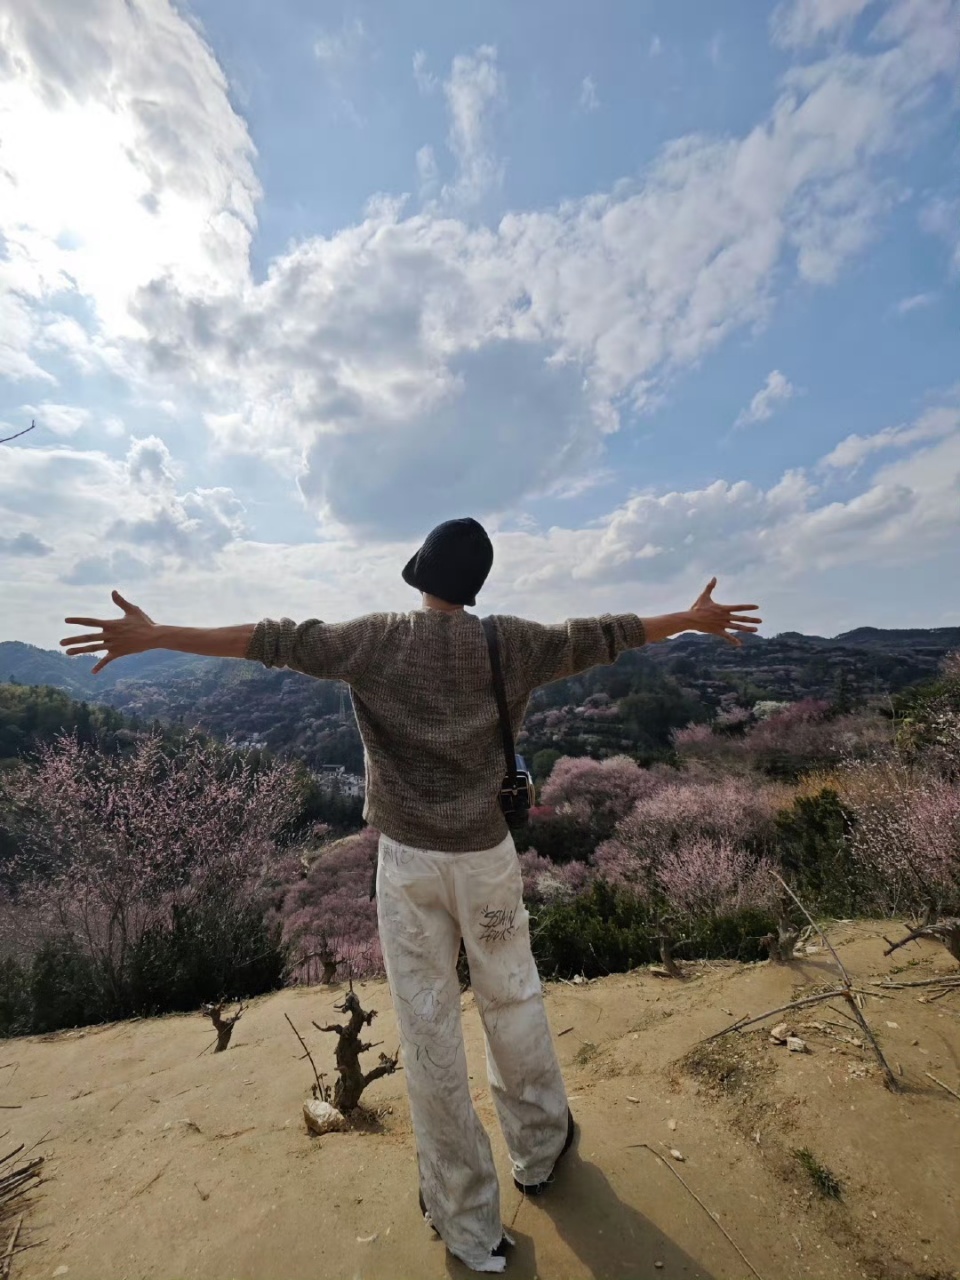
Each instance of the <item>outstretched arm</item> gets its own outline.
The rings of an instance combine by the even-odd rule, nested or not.
[[[753,604],[721,605],[712,601],[712,594],[717,582],[715,576],[688,611],[642,619],[647,642],[663,640],[686,631],[693,631],[720,636],[736,646],[741,646],[740,634],[755,634],[763,620],[755,614],[758,606]]]
[[[519,660],[526,668],[529,685],[533,688],[596,666],[610,664],[624,651],[689,631],[716,635],[735,645],[741,645],[740,635],[756,632],[762,620],[754,614],[755,605],[719,605],[711,599],[717,579],[713,579],[687,611],[646,618],[628,614],[569,620],[564,623],[548,626],[522,621],[519,639]]]
[[[122,617],[104,620],[84,617],[69,617],[64,620],[68,625],[99,628],[99,632],[64,638],[60,643],[69,656],[107,651],[91,672],[95,675],[115,659],[155,649],[167,649],[201,656],[242,658],[246,656],[252,640],[256,623],[216,628],[201,628],[166,626],[154,623],[141,609],[124,599],[117,591],[112,591],[112,600],[122,611]]]

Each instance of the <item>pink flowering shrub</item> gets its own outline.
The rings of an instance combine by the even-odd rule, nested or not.
[[[693,838],[703,836],[761,847],[767,845],[772,837],[777,812],[789,803],[791,792],[786,786],[769,783],[761,785],[740,776],[722,777],[714,780],[692,779],[680,775],[675,781],[665,782],[649,794],[639,799],[617,826],[616,838],[630,847],[664,853]]]
[[[675,750],[684,760],[709,762],[718,770],[729,772],[757,771],[774,776],[793,778],[810,769],[838,763],[845,757],[866,757],[889,739],[889,728],[879,716],[862,713],[833,717],[829,703],[814,699],[805,699],[777,709],[753,723],[748,722],[749,714],[737,707],[719,717],[714,726],[693,725],[674,733],[672,739]]]
[[[919,913],[929,910],[938,915],[960,912],[960,785],[937,773],[907,767],[894,760],[880,760],[850,768],[841,779],[843,799],[853,814],[852,853],[862,872],[867,908],[886,914]]]
[[[561,757],[554,765],[540,798],[542,804],[552,806],[560,813],[569,814],[584,823],[602,827],[606,823],[614,823],[627,814],[640,797],[653,791],[657,785],[657,778],[648,770],[644,770],[628,757],[618,756],[600,761],[587,757]]]
[[[770,873],[773,865],[767,857],[758,858],[728,840],[695,837],[667,852],[657,863],[654,872],[656,883],[671,908],[687,916],[718,916],[749,908],[773,909],[781,891]]]
[[[541,856],[534,848],[520,854],[519,858],[523,879],[524,898],[528,905],[550,905],[571,900],[586,889],[595,877],[595,869],[580,860],[557,865],[550,858]]]
[[[789,802],[790,790],[777,784],[758,785],[738,776],[715,780],[689,779],[682,776],[637,801],[630,813],[619,823],[612,838],[598,846],[593,859],[597,874],[610,885],[628,890],[644,900],[662,899],[676,911],[714,913],[746,907],[765,907],[771,900],[769,866],[777,813]]]
[[[376,901],[370,898],[371,881],[376,861],[379,832],[368,827],[358,833],[322,846],[299,877],[287,886],[278,909],[284,940],[290,952],[289,976],[293,983],[317,982],[323,970],[323,956],[328,955],[338,958],[337,977],[363,978],[384,972],[378,936]]]
[[[156,734],[141,738],[129,755],[107,755],[66,735],[39,749],[36,765],[21,765],[0,779],[0,794],[18,849],[5,869],[8,893],[0,924],[7,953],[25,962],[44,948],[54,964],[57,949],[75,958],[89,988],[87,1007],[103,1016],[120,1016],[159,1001],[190,1001],[199,984],[224,982],[250,990],[256,966],[233,972],[244,946],[243,937],[263,930],[263,887],[277,853],[275,840],[298,812],[299,785],[293,768],[279,764],[252,770],[219,747],[196,739],[170,753]],[[201,998],[239,993],[229,988]],[[256,945],[270,948],[264,933]]]

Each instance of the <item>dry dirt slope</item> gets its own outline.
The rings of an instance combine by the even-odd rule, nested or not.
[[[813,1052],[795,1055],[770,1044],[764,1031],[733,1038],[682,1063],[692,1046],[736,1017],[757,1013],[816,988],[829,975],[826,960],[815,954],[795,967],[692,966],[684,983],[661,980],[643,970],[579,986],[549,985],[547,1005],[583,1134],[576,1153],[544,1200],[521,1202],[510,1184],[500,1134],[493,1135],[503,1178],[503,1214],[518,1239],[507,1273],[517,1277],[678,1277],[737,1280],[753,1274],[704,1211],[651,1150],[679,1149],[685,1162],[669,1161],[732,1236],[763,1280],[849,1280],[864,1276],[885,1280],[943,1280],[960,1270],[960,1103],[925,1077],[929,1071],[960,1092],[960,993],[922,1004],[916,989],[867,1000],[867,1012],[890,1057],[903,1070],[904,1094],[889,1094],[862,1051],[797,1024]],[[288,1013],[315,1048],[321,1071],[332,1068],[332,1039],[310,1030],[311,1017],[326,1022],[335,996],[325,989],[298,989],[260,999],[245,1012],[226,1055],[199,1054],[212,1035],[200,1017],[171,1017],[4,1043],[3,1098],[12,1141],[43,1142],[49,1172],[14,1260],[14,1280],[61,1276],[69,1280],[201,1277],[205,1280],[287,1280],[465,1276],[419,1219],[411,1138],[402,1074],[373,1085],[370,1102],[385,1110],[381,1130],[308,1138],[299,1113],[311,1074],[282,1014]],[[956,967],[937,945],[922,943],[883,961],[880,927],[841,925],[832,930],[848,968],[861,980],[908,966],[911,978]],[[478,1107],[493,1133],[495,1124],[485,1085],[479,1022],[468,995],[464,1021]],[[791,1152],[804,1146],[841,1180],[842,1199],[823,1200]],[[375,1028],[391,1048],[396,1032],[386,987],[372,982],[361,991],[365,1005],[382,1011]],[[843,1018],[817,1009],[810,1018]]]

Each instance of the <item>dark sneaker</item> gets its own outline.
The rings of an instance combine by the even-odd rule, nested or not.
[[[491,1252],[493,1256],[506,1257],[507,1251],[513,1245],[513,1241],[504,1234],[499,1243]],[[422,1213],[425,1219],[428,1217],[428,1213],[421,1190],[419,1194],[419,1205]],[[431,1228],[435,1234],[439,1236],[436,1227],[431,1223]]]
[[[556,1170],[556,1165],[571,1147],[575,1136],[576,1128],[572,1114],[568,1107],[568,1124],[566,1140],[562,1149],[548,1178],[542,1182],[537,1184],[523,1185],[514,1177],[514,1185],[524,1196],[539,1196],[547,1190],[553,1180]]]

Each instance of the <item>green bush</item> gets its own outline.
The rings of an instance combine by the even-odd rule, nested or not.
[[[30,992],[29,975],[14,957],[5,957],[0,962],[0,1036],[8,1037],[26,1033],[31,1029],[32,1007]]]
[[[52,939],[45,942],[32,958],[29,974],[30,998],[30,1032],[40,1033],[95,1023],[124,1015],[116,994],[109,994],[95,964],[68,939]]]
[[[283,986],[286,957],[278,926],[268,926],[258,905],[251,903],[246,908],[224,911],[215,904],[177,911],[169,925],[150,930],[129,954],[122,972],[114,975],[82,952],[68,937],[45,942],[25,967],[10,956],[0,961],[0,1035],[9,1036],[47,1032],[133,1016],[153,1016],[167,1012],[195,1010],[206,1001],[254,996]]]
[[[776,820],[776,838],[780,862],[803,899],[815,904],[819,913],[843,917],[854,914],[859,908],[868,909],[860,900],[862,879],[853,858],[850,844],[855,818],[841,801],[836,791],[826,787],[815,796],[798,798],[790,809],[779,814]]]
[[[569,814],[539,814],[533,813],[528,824],[514,833],[516,848],[520,854],[534,847],[542,857],[548,857],[558,865],[573,861],[585,862],[589,860],[598,842],[598,836],[595,829]]]
[[[268,927],[260,909],[255,905],[225,910],[215,902],[187,908],[175,909],[171,923],[146,932],[130,958],[128,1011],[143,1016],[195,1009],[203,1002],[236,997],[247,997],[279,988],[283,983],[286,955],[280,941],[280,926]]]
[[[660,926],[653,908],[633,896],[597,880],[589,891],[568,903],[543,908],[530,923],[534,950],[540,972],[545,976],[570,978],[578,972],[589,978],[622,971],[660,960]],[[703,918],[671,926],[677,958],[726,958],[755,962],[765,955],[759,939],[776,928],[773,918],[760,910],[745,910],[727,916]]]

